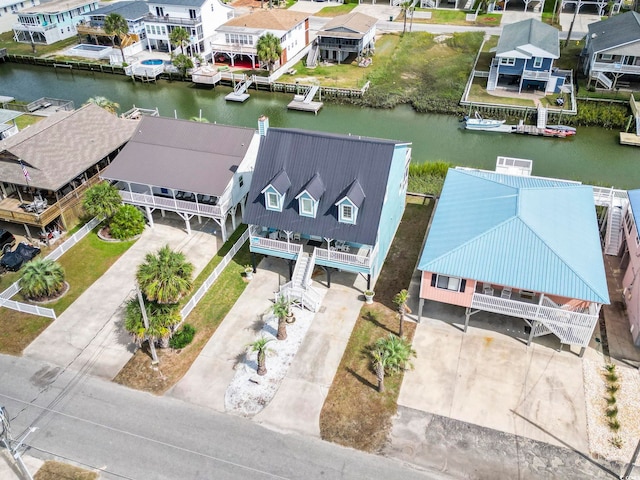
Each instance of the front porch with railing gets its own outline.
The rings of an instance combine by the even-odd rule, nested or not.
[[[368,246],[358,245],[333,239],[315,237],[301,233],[285,231],[250,225],[250,248],[252,252],[291,260],[296,259],[301,252],[305,252],[315,255],[315,264],[330,267],[361,273],[370,273],[377,249],[372,249]]]
[[[552,333],[559,338],[562,344],[575,345],[582,347],[581,356],[591,339],[594,329],[598,322],[600,304],[590,303],[588,307],[578,305],[564,304],[560,305],[556,303],[543,293],[522,291],[516,294],[508,287],[483,286],[479,284],[472,296],[471,306],[466,309],[465,318],[465,332],[471,316],[480,311],[490,312],[524,319],[531,328],[529,342],[535,337]]]

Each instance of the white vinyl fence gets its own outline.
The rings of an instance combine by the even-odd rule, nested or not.
[[[0,307],[4,307],[25,313],[56,319],[56,315],[53,309],[42,307],[35,305],[9,300],[20,291],[19,281],[17,281],[0,294]],[[102,218],[95,217],[86,224],[58,247],[46,256],[45,259],[57,260],[66,252],[76,244],[97,226],[102,220]]]
[[[249,239],[249,227],[245,231],[218,265],[192,297],[185,305],[180,312],[182,319],[180,323],[176,328],[183,323],[186,318],[204,296],[209,289],[215,282],[219,276],[243,245]]]

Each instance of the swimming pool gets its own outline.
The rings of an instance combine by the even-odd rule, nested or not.
[[[100,45],[84,44],[80,44],[70,49],[72,51],[78,51],[97,52],[101,52],[105,50],[111,49],[111,47],[107,46]]]
[[[140,64],[149,66],[154,65],[163,65],[164,63],[165,62],[161,59],[147,59],[149,60],[144,60],[140,62],[142,63]]]

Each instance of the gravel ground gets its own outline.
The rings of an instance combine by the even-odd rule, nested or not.
[[[267,373],[263,376],[257,376],[257,353],[248,351],[236,367],[236,374],[227,389],[225,397],[225,410],[247,417],[251,417],[255,415],[268,405],[275,395],[281,382],[284,378],[316,314],[305,309],[294,308],[296,322],[287,325],[287,338],[282,341],[276,340],[278,321],[276,317],[270,312],[264,315],[264,328],[257,334],[256,339],[262,336],[274,340],[269,343],[266,358],[266,365]],[[318,292],[323,298],[327,290],[323,289]]]
[[[635,448],[640,437],[640,373],[637,369],[618,365],[616,371],[620,388],[616,394],[617,404],[619,412],[617,417],[621,427],[618,434],[623,441],[622,448],[617,448],[611,443],[614,433],[609,427],[605,411],[607,407],[606,399],[609,395],[606,390],[607,382],[604,376],[606,371],[602,362],[585,359],[583,363],[583,369],[587,418],[587,426],[591,455],[614,461],[628,462],[633,454]]]

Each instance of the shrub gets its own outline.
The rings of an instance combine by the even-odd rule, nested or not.
[[[111,220],[109,225],[110,229],[110,233],[112,237],[121,240],[126,240],[142,233],[145,227],[145,217],[139,209],[131,205],[122,205]]]
[[[619,389],[619,386],[616,384],[611,384],[606,387],[607,391],[613,396]]]
[[[184,324],[182,328],[172,336],[169,342],[171,348],[176,349],[180,349],[185,347],[191,343],[196,332],[195,328],[189,324]]]
[[[116,188],[107,182],[104,181],[93,186],[86,191],[83,201],[83,209],[91,216],[104,216],[108,218],[112,217],[118,210],[122,204],[122,199]]]
[[[611,394],[610,396],[606,398],[606,401],[608,405],[614,405],[617,401],[615,395]]]
[[[439,196],[441,192],[447,172],[452,165],[446,162],[439,161],[435,162],[426,162],[418,164],[411,164],[409,168],[409,180],[408,191],[415,193],[429,194]]]
[[[22,291],[25,296],[32,299],[44,299],[52,297],[61,292],[64,287],[64,270],[60,264],[50,259],[37,259],[28,263],[25,267],[19,282]]]
[[[615,407],[609,407],[605,412],[605,414],[607,417],[612,419],[617,417],[618,413],[618,408],[614,406]]]
[[[610,429],[615,432],[620,431],[618,430],[622,427],[617,419],[613,419],[615,420],[610,420],[608,424]]]

